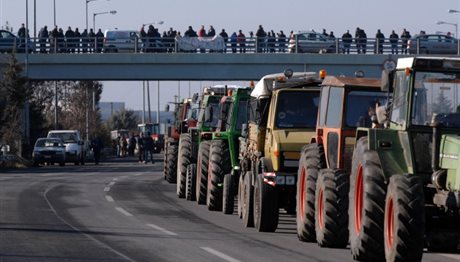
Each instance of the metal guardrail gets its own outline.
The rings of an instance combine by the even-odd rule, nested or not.
[[[196,50],[186,51],[180,49],[176,38],[161,37],[157,38],[140,38],[126,39],[125,42],[117,43],[122,49],[107,44],[104,38],[91,37],[83,38],[67,38],[28,38],[28,44],[29,48],[27,51],[33,54],[40,53],[44,54],[61,53],[72,53],[76,54],[95,53],[112,53],[116,52],[133,53],[213,53],[217,52],[222,53],[300,53],[299,42],[297,39],[291,41],[287,37],[282,43],[276,38],[266,38],[261,40],[256,38],[246,38],[241,42],[232,42],[228,39],[223,50],[215,51],[208,49],[203,49],[197,48]],[[335,38],[333,43],[327,48],[322,49],[317,53],[352,54],[410,54],[421,54],[420,41],[412,44],[416,47],[410,49],[406,40],[398,39],[398,41],[392,43],[389,38],[385,38],[382,43],[380,39],[374,38],[368,38],[364,41],[356,38],[345,40],[341,38]],[[15,50],[20,53],[25,53],[25,39],[20,40],[15,40],[11,43],[0,42],[0,52],[11,52]],[[457,54],[460,55],[460,41],[457,42]],[[309,44],[301,43],[301,46]]]

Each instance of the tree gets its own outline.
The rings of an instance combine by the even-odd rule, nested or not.
[[[127,110],[123,109],[123,110],[118,111],[114,114],[108,119],[107,124],[110,130],[115,130],[122,129],[133,130],[137,129],[137,125],[139,121],[138,117],[133,110]]]
[[[438,102],[433,103],[432,110],[433,113],[449,113],[453,112],[452,107],[452,100],[445,96],[443,90],[440,90],[442,91],[438,94],[437,101]]]
[[[22,67],[18,62],[13,53],[9,59],[7,67],[3,75],[3,80],[0,84],[0,136],[4,143],[10,145],[11,152],[21,154],[22,150],[22,142],[24,126],[24,119],[23,115],[24,111],[24,106],[31,96],[32,92],[28,84],[28,80],[22,74]]]

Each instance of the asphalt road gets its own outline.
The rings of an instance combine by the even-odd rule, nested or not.
[[[127,159],[105,162],[96,167],[91,163],[84,166],[51,166],[22,170],[0,171],[0,261],[230,261],[352,261],[349,249],[323,249],[312,243],[304,243],[297,240],[294,216],[282,214],[278,230],[274,233],[258,233],[252,228],[244,228],[237,215],[227,215],[217,212],[209,212],[205,207],[176,197],[176,185],[169,184],[163,179],[161,155],[156,155],[158,162],[154,164],[140,164],[131,159]],[[460,261],[460,254],[441,254],[425,253],[423,261]]]

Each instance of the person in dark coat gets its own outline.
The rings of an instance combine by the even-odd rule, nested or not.
[[[280,53],[284,53],[285,52],[286,42],[286,36],[283,31],[282,29],[277,35],[277,39],[278,49]]]
[[[98,32],[96,34],[96,40],[97,38],[96,43],[97,43],[96,52],[98,52],[98,53],[102,51],[104,36],[104,35],[101,30],[102,29],[98,29]]]
[[[350,48],[352,41],[352,36],[349,31],[348,29],[342,36],[343,48],[344,48],[343,53],[349,54],[350,52]]]
[[[410,32],[405,29],[403,29],[403,32],[401,34],[401,43],[402,41],[401,48],[401,53],[403,54],[407,54],[407,45],[408,41],[411,37]]]
[[[265,38],[267,35],[262,26],[263,25],[259,25],[259,27],[257,31],[256,30],[256,34],[257,40],[256,38],[257,44],[257,52],[259,53],[263,52],[263,48],[265,48]]]
[[[239,32],[237,36],[237,41],[240,48],[239,47],[240,53],[246,53],[246,37],[242,32],[242,30],[239,30]]]
[[[24,52],[25,50],[25,45],[26,37],[29,37],[28,32],[26,32],[26,29],[24,23],[22,23],[20,29],[19,29],[17,34],[19,38],[20,42],[21,50],[18,51],[20,52]]]
[[[220,36],[224,39],[225,47],[223,51],[225,53],[226,53],[226,49],[229,36],[228,35],[225,30],[226,29],[222,29],[221,34],[220,32]]]
[[[90,29],[90,31],[88,35],[89,39],[89,44],[88,48],[89,46],[88,52],[95,52],[95,43],[96,39],[95,41],[96,36],[93,30],[94,29]]]
[[[150,162],[154,163],[153,156],[154,142],[152,138],[150,133],[146,133],[148,134],[143,138],[144,142],[144,163],[148,163],[150,158]]]
[[[59,28],[57,36],[57,43],[58,49],[60,53],[66,52],[65,40],[64,36],[65,38],[64,32],[62,28]]]
[[[382,54],[383,54],[383,45],[385,41],[385,37],[383,33],[382,33],[380,29],[379,28],[376,34],[376,38],[375,53]]]
[[[102,140],[98,137],[91,141],[91,146],[90,146],[93,151],[94,159],[96,165],[98,165],[100,161],[101,151],[103,147]]]
[[[74,40],[75,52],[78,53],[80,52],[80,44],[82,39],[81,38],[81,33],[80,33],[78,28],[75,28],[74,37],[75,37]]]
[[[88,51],[89,41],[87,28],[86,30],[85,28],[81,35],[82,48],[82,52],[85,53],[89,52]]]
[[[389,39],[391,46],[391,50],[392,54],[398,54],[398,46],[397,48],[398,44],[399,36],[396,34],[394,30],[392,30],[392,32],[390,36],[390,41]]]
[[[211,25],[209,29],[208,28],[207,36],[210,37],[214,37],[216,34],[214,27]]]
[[[40,49],[40,53],[46,53],[46,43],[48,39],[49,35],[49,33],[47,27],[48,26],[44,26],[44,27],[40,29],[38,36],[39,37]]]
[[[73,53],[74,51],[75,34],[73,30],[72,30],[70,26],[69,26],[67,31],[65,33],[65,39],[67,48],[67,52],[69,53]]]
[[[138,155],[139,163],[142,163],[144,160],[144,134],[141,132],[139,136],[138,138],[137,136],[137,143]]]
[[[147,34],[145,30],[145,26],[143,24],[140,30],[140,36],[142,44],[142,51],[144,52],[148,52],[148,43]]]

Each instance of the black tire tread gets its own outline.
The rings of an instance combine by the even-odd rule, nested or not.
[[[208,179],[211,178],[211,183],[207,183],[211,186],[207,189],[207,199],[206,203],[209,210],[214,211],[222,211],[222,197],[223,191],[221,186],[225,175],[230,173],[231,169],[229,148],[224,140],[213,140],[211,144],[210,153],[210,167],[208,172],[211,171],[211,174],[208,174]]]
[[[187,167],[191,162],[191,137],[189,133],[185,134],[181,134],[180,136],[177,163],[177,180],[176,178],[177,184],[177,196],[180,198],[185,198],[186,178]]]
[[[177,160],[178,146],[175,144],[169,144],[167,148],[167,165],[166,172],[167,170],[166,176],[166,180],[170,183],[177,183],[176,179],[177,179],[176,175],[177,167]]]
[[[319,212],[318,206],[319,204],[319,194],[322,188],[323,194],[324,207],[323,222],[324,224],[321,230],[318,219],[316,219],[315,224],[316,237],[318,245],[322,247],[341,248],[345,248],[348,243],[348,203],[349,181],[349,175],[343,170],[338,169],[334,170],[328,169],[322,169],[317,181],[316,200],[315,211]]]
[[[202,141],[199,147],[198,154],[197,167],[197,177],[196,200],[198,204],[202,205],[206,204],[207,190],[208,169],[209,161],[209,157],[211,141]]]
[[[196,191],[195,193],[196,187],[196,164],[191,164],[187,167],[186,178],[186,191],[185,196],[186,194],[186,200],[193,201],[197,200],[196,199]]]
[[[297,190],[297,203],[296,207],[297,211],[297,233],[299,240],[303,241],[312,242],[316,242],[315,221],[315,202],[316,182],[318,175],[320,169],[325,167],[325,159],[323,146],[316,143],[311,143],[302,148],[298,173]],[[301,173],[304,168],[306,171],[306,192],[300,192],[300,183]],[[300,194],[306,194],[305,198],[307,202],[304,208],[304,214],[300,214],[300,202],[299,204]]]
[[[385,253],[387,261],[421,261],[423,255],[424,241],[425,215],[423,184],[419,176],[393,175],[390,179],[386,201],[393,198],[394,222],[394,227],[395,231],[393,235],[393,246],[389,248],[386,244]],[[387,224],[385,220],[385,232],[387,232]],[[385,244],[387,242],[385,238]]]

